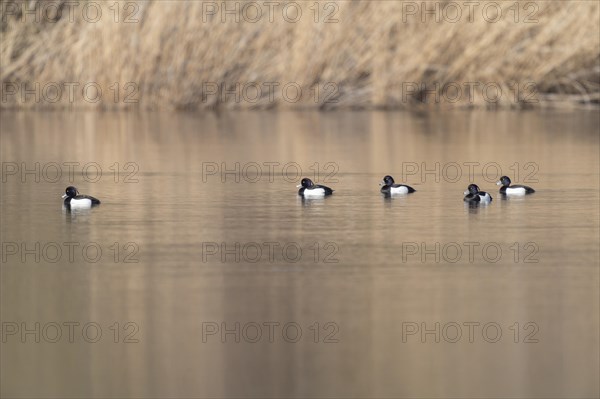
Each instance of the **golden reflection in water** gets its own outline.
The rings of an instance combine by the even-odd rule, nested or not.
[[[598,139],[595,115],[497,112],[418,114],[374,112],[189,114],[37,113],[19,112],[2,116],[1,152],[2,162],[97,162],[110,178],[93,185],[76,178],[80,191],[100,197],[104,204],[90,212],[62,212],[59,198],[68,182],[53,183],[9,180],[2,186],[2,241],[27,242],[99,242],[105,248],[116,242],[134,241],[140,246],[139,263],[2,263],[2,321],[34,322],[95,321],[103,327],[103,339],[97,343],[25,343],[12,339],[2,346],[2,395],[12,397],[72,396],[119,397],[482,397],[584,397],[597,396],[598,355]],[[479,183],[495,197],[491,206],[470,208],[461,201],[468,178],[453,184],[432,174],[409,176],[406,182],[418,189],[414,196],[385,199],[378,192],[378,182],[384,174],[400,175],[408,163],[430,169],[453,162],[499,163],[503,168],[534,161],[539,169],[534,197],[502,200],[492,182]],[[205,162],[236,164],[274,162],[299,164],[308,176],[313,165],[334,162],[339,168],[332,198],[302,201],[295,195],[297,183],[276,177],[274,183],[221,183],[219,175],[201,179]],[[338,264],[201,262],[201,246],[204,241],[336,242],[340,248]],[[402,243],[470,241],[499,242],[507,250],[512,243],[538,243],[540,263],[516,265],[509,256],[496,263],[401,262]],[[279,339],[272,343],[202,341],[202,322],[297,322],[303,327],[303,340],[293,344]],[[477,334],[475,342],[402,341],[402,323],[495,322],[502,326],[502,341],[490,345]],[[133,321],[139,326],[138,343],[113,343],[111,324]],[[313,343],[311,325],[333,321],[339,326],[339,343]],[[537,344],[514,343],[510,325],[535,321],[539,327]],[[116,162],[137,164],[139,183],[115,182],[108,168]]]

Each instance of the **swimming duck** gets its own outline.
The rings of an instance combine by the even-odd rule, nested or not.
[[[393,177],[389,175],[385,176],[380,184],[382,186],[380,191],[385,194],[403,194],[414,193],[416,190],[411,187],[407,185],[399,184],[395,184]]]
[[[301,187],[298,192],[298,195],[305,197],[323,197],[327,195],[331,195],[335,191],[328,187],[321,185],[316,185],[308,178],[303,178],[300,185],[296,187]]]
[[[100,200],[94,197],[86,195],[80,195],[77,189],[72,186],[66,187],[65,193],[62,197],[64,200],[64,205],[68,208],[90,208],[100,204]]]
[[[492,197],[486,192],[480,191],[479,187],[475,184],[469,184],[467,191],[464,192],[465,195],[464,200],[465,202],[474,203],[488,203],[492,201]]]
[[[536,191],[530,187],[521,185],[511,185],[511,179],[507,176],[502,176],[496,184],[502,186],[499,191],[501,194],[508,195],[524,195],[531,194]]]

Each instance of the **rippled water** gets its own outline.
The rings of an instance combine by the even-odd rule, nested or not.
[[[2,181],[1,350],[2,396],[13,397],[595,397],[599,396],[599,137],[597,112],[464,112],[424,114],[371,112],[190,114],[180,113],[3,113],[1,128]],[[67,212],[60,197],[69,184],[102,200],[102,205],[91,210]],[[503,174],[538,191],[527,198],[502,199],[494,182]],[[335,189],[333,197],[301,201],[296,186],[303,175]],[[377,184],[386,173],[418,190],[407,197],[383,198]],[[463,192],[472,180],[495,197],[491,205],[473,208],[463,205]]]

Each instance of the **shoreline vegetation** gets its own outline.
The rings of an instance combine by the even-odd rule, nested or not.
[[[347,108],[358,109],[515,108],[580,107],[597,109],[600,103],[600,3],[595,1],[481,1],[474,5],[461,1],[278,1],[274,2],[252,1],[58,1],[2,0],[0,12],[0,54],[1,108],[194,109],[228,108],[241,109]]]

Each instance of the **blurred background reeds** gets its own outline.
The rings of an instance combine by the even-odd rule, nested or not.
[[[86,8],[84,2],[55,1],[49,8],[41,1],[2,1],[0,54],[3,107],[61,107],[201,109],[206,108],[331,108],[498,107],[597,106],[600,100],[600,3],[596,1],[521,1],[481,2],[470,10],[464,2],[346,1],[259,2],[145,1],[93,2]],[[102,96],[86,95],[95,101],[72,101],[67,90],[103,90]],[[35,95],[48,97],[53,101],[36,101]]]

